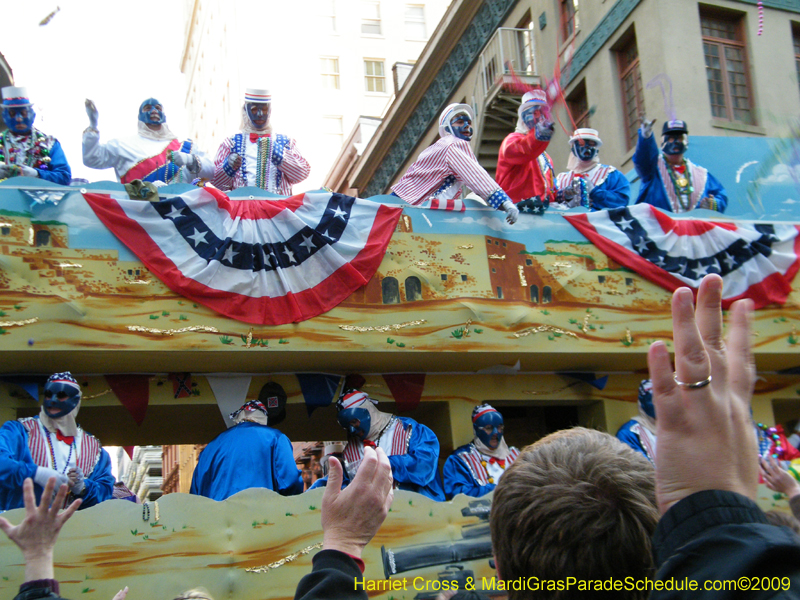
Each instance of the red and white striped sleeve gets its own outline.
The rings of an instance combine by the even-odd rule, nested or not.
[[[229,176],[225,171],[224,168],[233,149],[233,142],[231,138],[226,138],[221,144],[216,155],[214,163],[214,173],[211,182],[216,188],[225,191],[229,191],[233,189],[234,177]]]
[[[299,151],[295,140],[292,138],[290,143],[284,150],[283,155],[283,159],[280,164],[279,168],[288,182],[293,185],[303,181],[310,175],[310,166],[307,160],[303,157]]]
[[[483,199],[488,201],[489,196],[501,188],[491,177],[485,169],[481,167],[468,142],[460,139],[456,139],[448,148],[446,156],[447,163],[458,178],[463,183]]]

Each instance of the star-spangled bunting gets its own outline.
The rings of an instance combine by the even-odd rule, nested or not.
[[[249,323],[275,325],[306,320],[332,309],[370,279],[380,264],[403,209],[341,195],[322,192],[293,196],[283,200],[252,200],[232,201],[214,187],[196,189],[174,198],[157,202],[116,199],[104,194],[83,194],[101,221],[170,289],[225,316]]]
[[[727,223],[696,219],[674,219],[650,205],[641,204],[622,208],[564,217],[591,242],[616,262],[635,271],[652,282],[671,291],[685,285],[696,291],[703,277],[715,272],[723,278],[723,308],[727,308],[738,298],[751,298],[758,309],[773,303],[783,304],[791,291],[791,282],[800,266],[800,227],[789,223],[770,224],[754,222]]]

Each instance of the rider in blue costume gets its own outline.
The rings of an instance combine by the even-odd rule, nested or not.
[[[16,176],[22,176],[38,178],[62,185],[68,185],[71,180],[71,170],[59,141],[54,137],[46,135],[32,126],[36,115],[25,88],[9,86],[2,88],[2,118],[8,129],[0,135],[0,180]]]
[[[661,152],[657,148],[652,129],[654,120],[648,121],[644,119],[638,134],[638,141],[633,157],[634,166],[641,180],[641,186],[636,203],[648,203],[662,210],[680,213],[697,208],[702,208],[724,212],[727,206],[727,195],[721,183],[704,168],[684,158],[684,154],[688,148],[688,128],[685,122],[680,120],[665,121],[662,131],[662,141]]]
[[[243,490],[251,488],[266,488],[287,496],[301,493],[304,487],[300,471],[295,464],[291,443],[286,435],[267,425],[269,412],[261,401],[249,401],[230,415],[235,425],[220,434],[205,447],[201,453],[192,478],[190,493],[221,501]]]
[[[641,382],[638,393],[639,415],[624,424],[618,431],[616,437],[630,447],[646,456],[651,462],[655,462],[656,442],[656,418],[652,395],[652,382],[648,379]]]
[[[444,467],[444,485],[446,497],[450,499],[459,493],[475,497],[479,497],[492,492],[503,473],[515,460],[519,454],[517,448],[508,446],[503,438],[504,422],[502,415],[487,403],[473,408],[472,418],[475,437],[472,442],[457,449],[448,458]]]
[[[45,385],[44,402],[38,416],[5,422],[0,430],[0,511],[23,507],[22,484],[27,477],[33,478],[36,498],[40,501],[42,491],[49,478],[56,477],[57,485],[68,484],[73,497],[83,499],[81,510],[112,498],[115,479],[112,474],[110,458],[95,437],[81,429],[75,422],[82,394],[79,385],[69,372],[52,374]]]
[[[349,389],[344,392],[337,403],[339,424],[348,431],[348,443],[344,450],[345,485],[355,476],[362,459],[364,446],[380,447],[384,449],[391,464],[395,488],[419,493],[438,501],[445,499],[440,476],[438,472],[439,442],[432,430],[410,418],[396,416],[379,411],[375,406],[376,402],[359,390]],[[312,488],[326,485],[327,477],[317,481]]]

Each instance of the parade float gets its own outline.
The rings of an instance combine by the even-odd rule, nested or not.
[[[206,443],[226,427],[225,414],[273,380],[288,394],[287,419],[278,427],[293,440],[343,439],[332,404],[347,375],[360,375],[363,389],[391,412],[410,416],[437,432],[442,460],[472,436],[470,412],[482,400],[502,408],[509,444],[521,447],[554,430],[577,424],[614,432],[635,413],[638,383],[646,377],[646,349],[655,339],[671,340],[670,290],[715,271],[725,275],[727,301],[747,294],[756,300],[754,349],[759,375],[753,409],[756,420],[772,424],[796,419],[800,379],[796,276],[799,219],[791,212],[730,217],[702,210],[679,218],[639,205],[613,211],[525,214],[511,227],[497,211],[468,198],[463,212],[417,209],[390,195],[361,200],[321,191],[281,200],[250,187],[226,194],[179,184],[158,189],[161,202],[131,199],[122,185],[105,181],[70,188],[20,177],[0,184],[0,406],[4,421],[38,413],[39,384],[54,370],[71,370],[83,389],[80,423],[107,445]],[[108,598],[127,584],[134,593],[163,598],[202,584],[216,598],[290,597],[322,538],[319,517],[321,490],[286,499],[266,490],[249,490],[221,503],[184,494],[168,494],[155,503],[106,502],[76,515],[65,528],[54,560],[65,598]],[[390,516],[365,554],[367,580],[405,580],[404,586],[372,588],[371,595],[389,598],[434,598],[443,580],[476,577],[493,592],[487,519],[491,497],[437,503],[419,495],[398,491]],[[22,558],[6,539],[0,546],[4,565],[0,590],[13,594],[23,578]],[[712,236],[716,245],[711,253],[697,250],[697,238]],[[779,503],[762,485],[759,500],[765,508]],[[268,232],[253,225],[263,218]]]

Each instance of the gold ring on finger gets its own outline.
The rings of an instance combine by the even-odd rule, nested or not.
[[[712,380],[712,376],[710,375],[705,379],[700,381],[694,382],[683,382],[677,379],[677,372],[674,372],[673,377],[676,384],[682,387],[689,389],[699,389],[704,387],[710,384]]]

